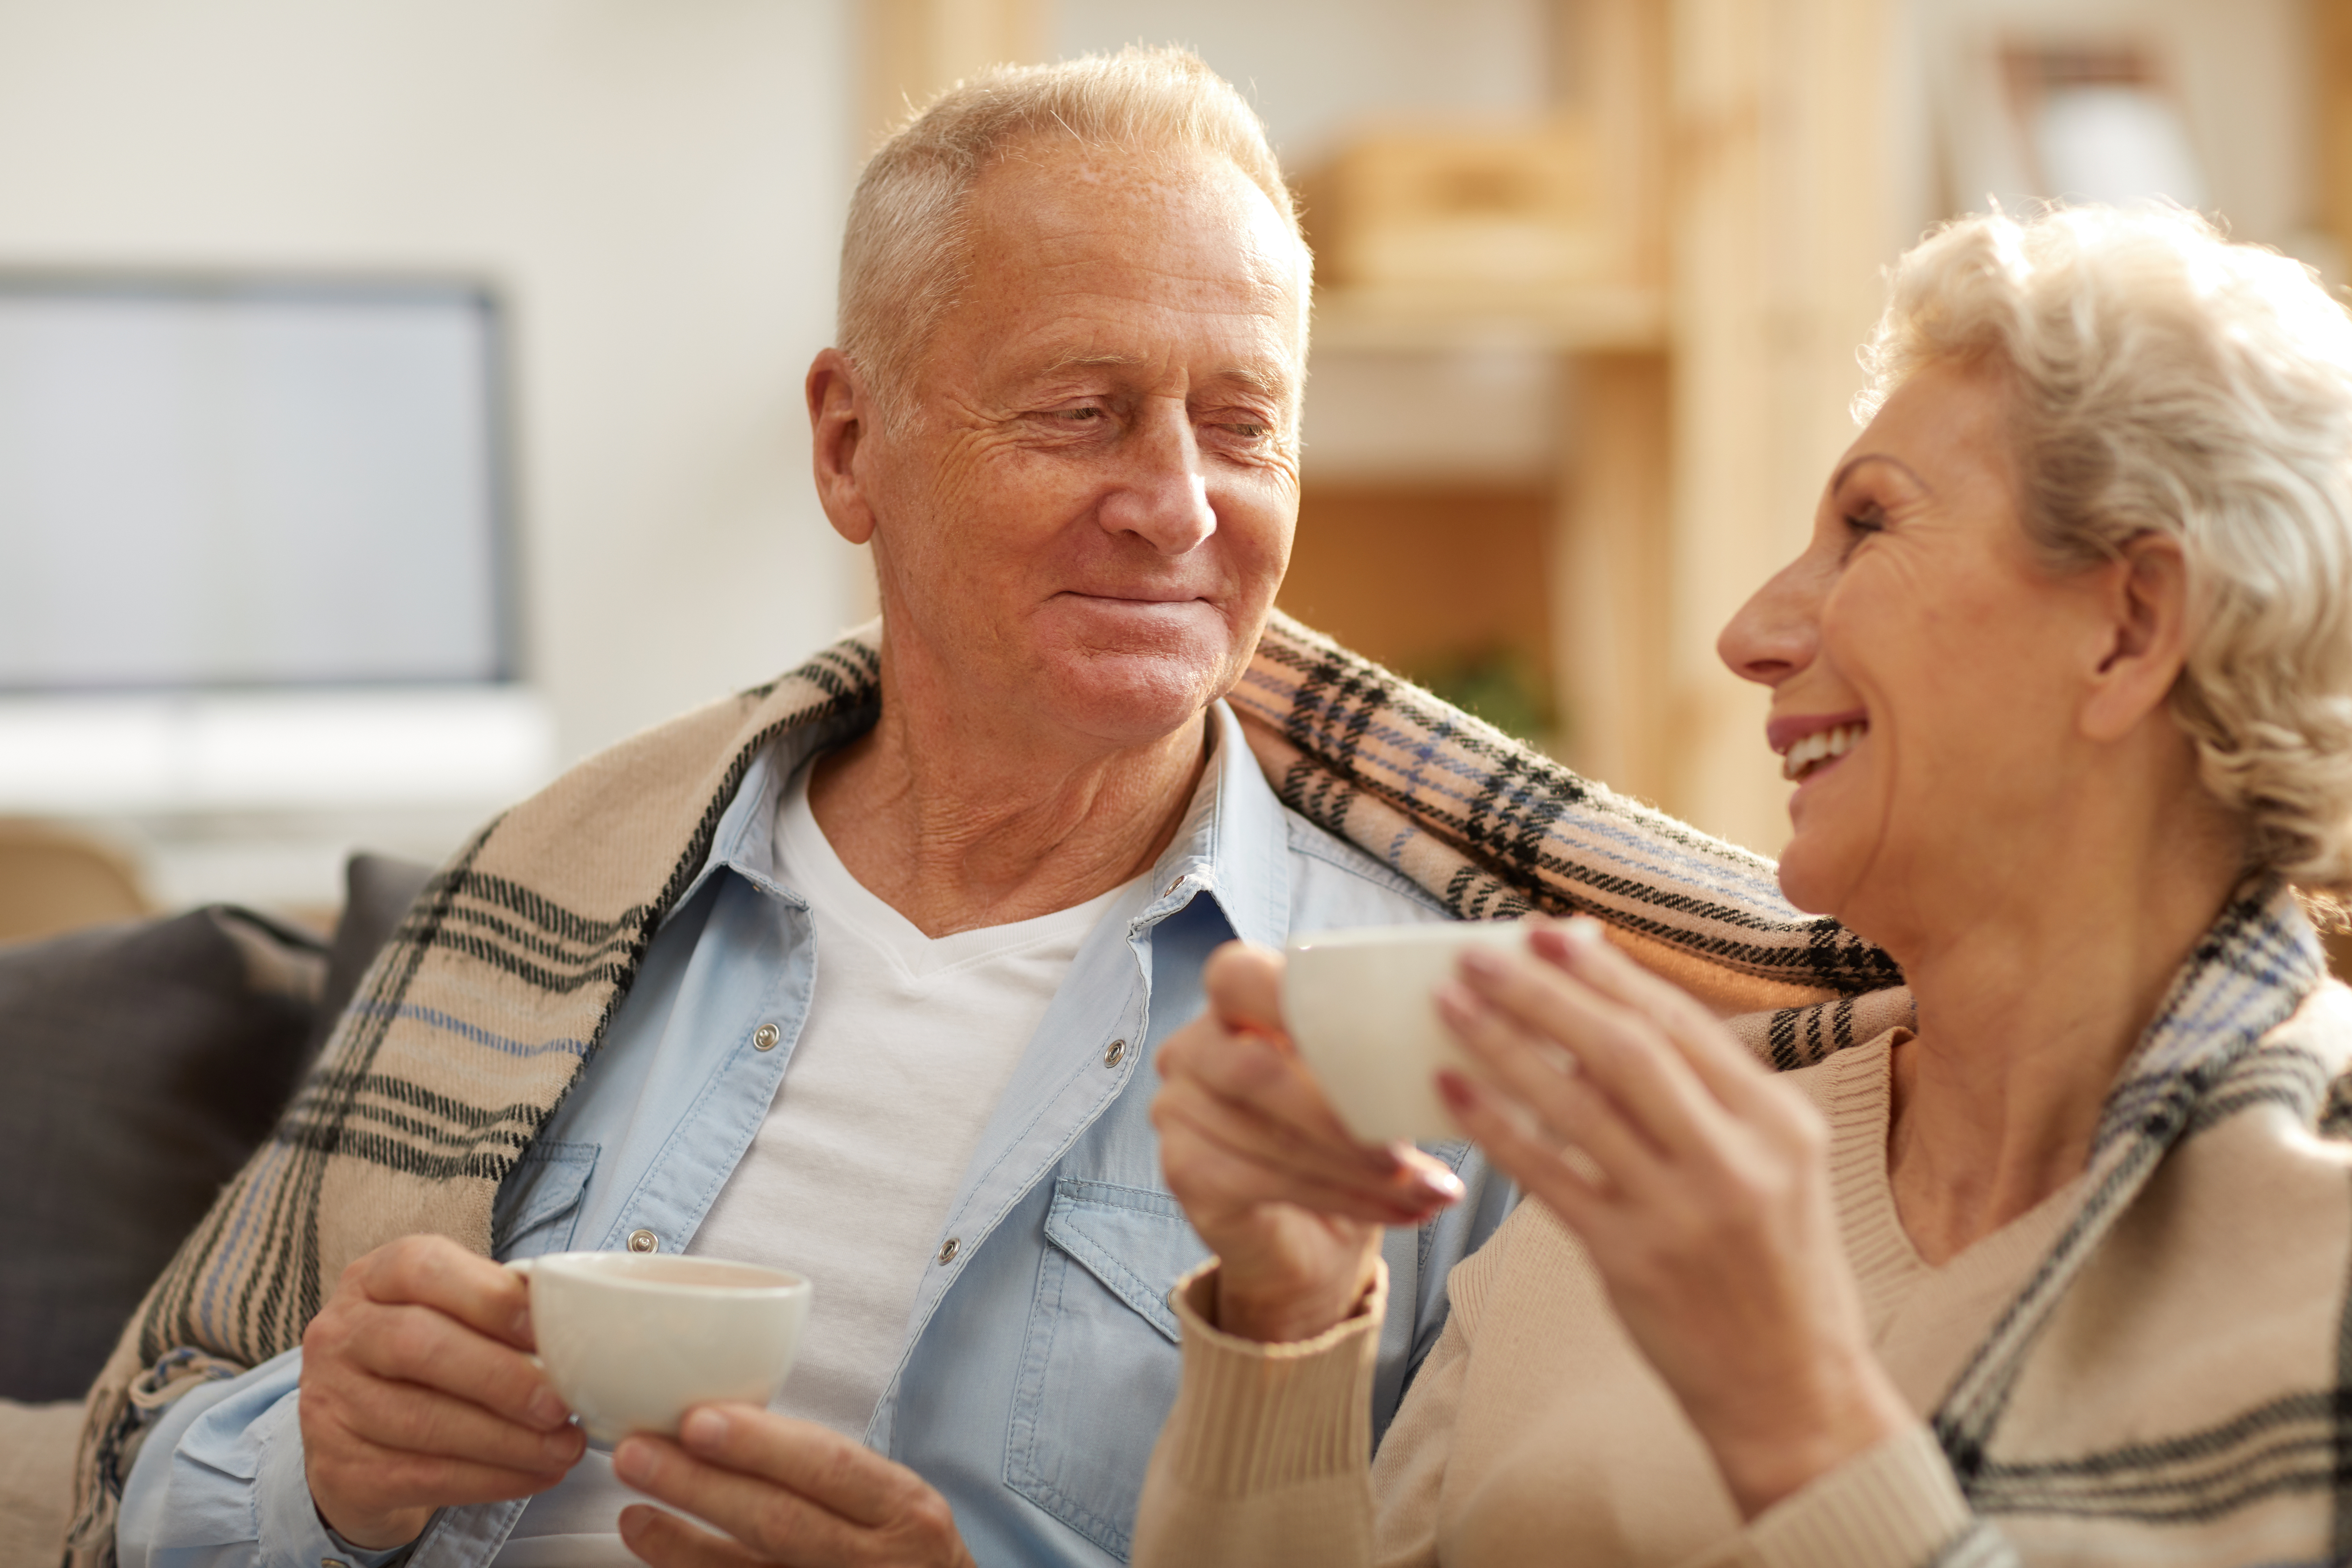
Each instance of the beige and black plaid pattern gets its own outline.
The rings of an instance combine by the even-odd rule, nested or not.
[[[152,1411],[203,1377],[256,1364],[293,1346],[347,1263],[400,1235],[437,1232],[487,1252],[493,1196],[520,1153],[551,1114],[625,996],[655,929],[705,860],[718,823],[753,758],[787,731],[820,727],[854,733],[878,703],[878,637],[869,627],[771,684],[717,703],[613,748],[490,823],[436,877],[384,949],[273,1136],[224,1194],[148,1296],[90,1397],[69,1554],[82,1565],[108,1563],[126,1455]],[[1831,921],[1800,915],[1780,897],[1769,863],[1615,795],[1279,616],[1233,700],[1285,802],[1418,881],[1464,918],[1576,910],[1600,916],[1644,961],[1708,998],[1760,1052],[1793,1066],[1909,1016],[1892,962]]]

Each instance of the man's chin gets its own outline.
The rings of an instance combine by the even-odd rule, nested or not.
[[[1051,652],[1038,696],[1062,724],[1073,731],[1120,745],[1140,745],[1169,736],[1192,722],[1231,684],[1230,662],[1223,649],[1138,649],[1078,647]]]

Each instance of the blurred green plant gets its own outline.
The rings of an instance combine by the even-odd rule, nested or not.
[[[1546,673],[1519,649],[1503,644],[1476,648],[1442,652],[1413,661],[1401,672],[1450,703],[1471,713],[1517,739],[1538,747],[1557,744],[1563,739],[1561,718]]]

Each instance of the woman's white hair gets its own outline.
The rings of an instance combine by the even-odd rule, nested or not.
[[[2150,531],[2179,539],[2189,563],[2197,622],[2171,710],[2198,749],[2203,784],[2246,824],[2254,859],[2329,904],[2352,896],[2352,322],[2305,266],[2268,249],[2229,242],[2200,216],[2175,208],[2057,208],[2023,221],[1999,215],[1953,222],[1909,251],[1893,269],[1891,302],[1864,356],[1873,379],[1857,409],[1871,414],[1904,379],[1928,363],[1991,360],[2009,378],[2024,527],[2055,570],[2093,563]]]
[[[1297,209],[1258,118],[1236,90],[1188,50],[1131,47],[1113,55],[1091,55],[1045,66],[998,68],[944,90],[879,148],[867,162],[850,205],[840,268],[837,341],[895,419],[912,406],[911,376],[938,323],[966,283],[967,214],[971,191],[991,164],[1023,142],[1046,136],[1142,153],[1204,153],[1226,158],[1258,187],[1297,235]]]

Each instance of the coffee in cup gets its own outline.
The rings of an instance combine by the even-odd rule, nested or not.
[[[781,1389],[791,1367],[814,1293],[810,1281],[793,1273],[721,1259],[621,1252],[572,1252],[541,1256],[508,1264],[528,1278],[536,1352],[551,1383],[596,1444],[608,1447],[634,1431],[675,1435],[685,1411],[707,1401],[767,1405]]]
[[[1441,1067],[1476,1072],[1436,1010],[1436,988],[1454,976],[1459,955],[1472,945],[1511,950],[1524,945],[1527,927],[1513,920],[1342,929],[1296,935],[1288,941],[1281,1007],[1291,1038],[1325,1094],[1354,1136],[1369,1142],[1446,1141],[1461,1137],[1435,1089],[1434,1076]]]

